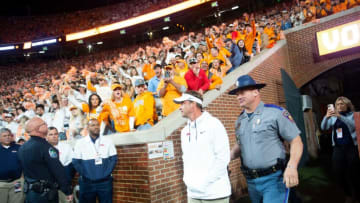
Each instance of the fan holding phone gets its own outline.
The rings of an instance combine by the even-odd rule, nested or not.
[[[343,189],[346,196],[346,202],[356,201],[360,201],[359,193],[360,189],[359,182],[360,184],[358,171],[360,170],[360,165],[359,154],[357,145],[354,116],[354,107],[349,99],[345,97],[338,97],[335,103],[335,108],[333,104],[328,105],[327,113],[323,119],[321,125],[321,130],[332,130],[332,138],[333,152],[332,159],[333,171],[338,183]]]

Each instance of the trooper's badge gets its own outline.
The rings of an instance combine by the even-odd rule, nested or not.
[[[58,155],[55,149],[53,148],[49,148],[49,154],[51,158],[58,158]]]

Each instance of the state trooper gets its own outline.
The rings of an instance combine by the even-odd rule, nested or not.
[[[58,188],[67,195],[67,201],[72,201],[72,193],[71,184],[68,180],[64,168],[59,160],[59,151],[45,140],[48,131],[47,124],[40,118],[34,116],[26,125],[26,132],[32,137],[25,144],[21,146],[18,152],[18,156],[23,169],[25,181],[24,186],[24,191],[26,194],[26,203],[39,203],[58,202]]]
[[[303,146],[300,135],[299,137],[300,132],[288,111],[278,106],[271,104],[264,104],[261,100],[259,90],[267,84],[258,84],[248,75],[243,75],[238,78],[236,84],[236,88],[229,92],[230,95],[236,95],[242,109],[244,109],[236,121],[236,135],[237,141],[232,150],[230,155],[232,161],[240,156],[242,164],[241,168],[247,180],[249,196],[253,203],[274,203],[285,202],[289,194],[289,188],[296,186],[299,182],[297,167],[303,151]],[[288,162],[285,161],[285,150],[282,139],[290,143],[290,158]]]

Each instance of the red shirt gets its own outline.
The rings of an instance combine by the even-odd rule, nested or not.
[[[204,91],[208,90],[209,86],[210,86],[210,82],[205,73],[204,70],[200,69],[199,75],[197,76],[194,74],[192,70],[190,70],[186,73],[184,77],[186,81],[188,86],[188,90],[193,90],[197,91],[200,89],[204,90]]]

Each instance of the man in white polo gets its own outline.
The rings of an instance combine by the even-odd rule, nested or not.
[[[230,152],[228,136],[223,124],[217,119],[202,109],[203,98],[197,91],[186,91],[181,97],[174,99],[175,103],[181,104],[180,109],[183,117],[188,118],[187,124],[183,129],[181,133],[181,144],[183,155],[184,175],[183,179],[187,187],[188,203],[228,203],[231,192],[231,188],[227,170],[230,159]]]

